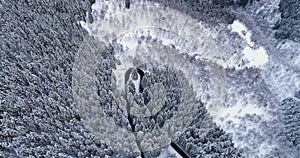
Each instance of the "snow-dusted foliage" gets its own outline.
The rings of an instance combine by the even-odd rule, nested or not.
[[[300,157],[300,121],[299,116],[300,82],[299,67],[300,63],[299,44],[299,2],[295,0],[177,0],[106,0],[65,2],[61,1],[13,1],[0,1],[0,37],[0,157],[154,157],[178,157],[182,154],[194,157]]]
[[[88,1],[71,1],[73,2],[45,0],[47,1],[0,1],[1,14],[0,69],[0,157],[90,157],[94,156],[103,157],[111,154],[109,147],[99,140],[94,138],[93,134],[82,125],[80,116],[75,112],[71,81],[72,77],[72,69],[74,56],[78,49],[78,44],[87,33],[80,26],[76,24],[78,20],[84,20],[87,13],[90,9]]]
[[[144,71],[144,75],[139,83],[143,90],[137,93],[135,84],[130,80],[125,85],[126,92],[118,90],[115,85],[116,83],[112,71],[117,68],[113,63],[114,59],[114,49],[105,47],[99,40],[91,38],[87,38],[80,49],[73,68],[73,93],[77,106],[79,115],[81,116],[85,125],[94,132],[96,137],[113,146],[116,151],[122,151],[127,154],[136,153],[140,150],[140,154],[151,152],[169,144],[171,140],[176,138],[189,124],[194,118],[196,114],[196,110],[199,105],[195,95],[192,90],[192,86],[188,85],[188,81],[182,72],[157,63],[144,63],[137,68]],[[131,79],[139,79],[133,77],[134,71],[131,71]]]
[[[297,156],[295,155],[299,154],[300,148],[300,103],[299,99],[293,98],[287,98],[282,101],[281,107],[283,115],[283,121],[282,121],[284,128],[282,138],[283,141],[287,151],[291,152],[290,155],[293,156]]]
[[[111,43],[114,50],[117,63],[116,69],[112,71],[115,80],[117,97],[126,94],[127,104],[133,105],[120,109],[136,115],[129,117],[131,124],[139,140],[145,134],[136,130],[144,130],[149,132],[158,127],[162,127],[163,123],[176,113],[177,102],[170,102],[175,111],[166,112],[166,117],[159,117],[160,111],[158,113],[157,118],[152,116],[150,111],[146,104],[153,105],[150,99],[158,97],[157,107],[166,108],[163,103],[167,103],[168,95],[158,95],[163,93],[169,94],[165,85],[172,85],[173,81],[165,82],[146,69],[144,77],[140,83],[131,81],[124,83],[124,77],[128,69],[135,68],[152,63],[152,67],[167,66],[167,71],[181,72],[186,79],[175,84],[189,83],[191,90],[195,92],[195,97],[203,102],[208,112],[212,117],[216,124],[232,135],[232,140],[238,148],[243,149],[243,156],[267,156],[280,148],[280,139],[276,137],[283,129],[280,122],[280,111],[274,110],[279,108],[277,102],[295,92],[298,86],[297,77],[293,70],[289,71],[292,75],[289,79],[280,73],[285,69],[289,69],[285,64],[279,61],[277,54],[272,56],[273,49],[271,44],[274,39],[269,42],[262,42],[259,36],[265,37],[274,35],[271,25],[275,24],[279,17],[270,18],[271,13],[279,15],[276,7],[277,1],[271,4],[254,1],[227,1],[223,3],[218,1],[180,1],[176,3],[172,1],[154,1],[159,3],[144,1],[130,1],[130,8],[125,7],[123,1],[109,2],[96,1],[93,9],[94,23],[81,23],[83,27],[87,29],[89,33],[107,44]],[[255,22],[250,16],[257,17],[257,22],[264,21],[260,26],[266,31],[263,33],[255,27]],[[232,9],[224,15],[215,14],[214,9],[221,11],[225,5]],[[245,14],[249,14],[246,19],[239,19],[239,21],[229,20],[227,15],[233,15],[240,17]],[[221,23],[217,25],[206,18],[206,10],[215,20],[219,18]],[[172,95],[180,94],[179,96],[184,98],[180,92],[185,86],[175,87],[176,91],[172,91]],[[281,82],[287,82],[293,89],[287,89]],[[139,85],[145,90],[139,94],[137,89]],[[160,80],[161,84],[157,88],[156,79]],[[148,117],[141,117],[140,113],[144,114]],[[172,75],[167,74],[168,78],[172,79]],[[149,91],[156,93],[150,96]],[[152,88],[143,87],[145,84]],[[163,76],[164,71],[158,73]],[[145,122],[146,127],[140,123]],[[260,8],[258,4],[264,4]],[[147,83],[148,78],[151,82]],[[200,14],[202,16],[194,16]],[[263,44],[267,47],[259,45]],[[156,121],[156,119],[164,121]]]
[[[290,0],[284,1],[286,0],[281,0],[279,6],[279,10],[281,13],[281,20],[277,22],[274,28],[277,32],[275,37],[279,39],[289,39],[293,41],[299,42],[300,40],[300,29],[299,31],[300,23],[300,12],[298,8],[300,7],[300,2],[296,0]]]

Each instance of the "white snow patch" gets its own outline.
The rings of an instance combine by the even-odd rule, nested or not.
[[[224,127],[226,126],[226,122],[231,121],[234,123],[241,123],[239,117],[243,117],[247,114],[253,115],[251,114],[262,115],[265,113],[263,109],[256,106],[257,105],[249,104],[246,105],[238,101],[236,105],[228,107],[218,107],[214,110],[211,110],[210,114],[212,115],[215,122],[223,127]]]
[[[167,147],[169,148],[162,149],[160,155],[156,158],[166,158],[172,154],[173,154],[177,157],[175,158],[182,158],[182,156],[177,153],[174,149],[175,148],[173,148],[170,146]]]
[[[269,61],[269,59],[268,54],[267,54],[265,49],[262,47],[256,48],[258,49],[253,49],[248,46],[246,46],[244,50],[243,51],[243,52],[245,56],[249,61],[249,66],[255,66],[257,67],[263,65]]]
[[[243,51],[244,55],[250,63],[247,66],[253,67],[252,66],[256,67],[261,66],[265,64],[269,61],[269,57],[266,50],[262,47],[260,47],[256,49],[253,48],[255,44],[255,43],[251,41],[252,32],[246,28],[247,27],[237,20],[235,20],[231,26],[232,30],[232,32],[236,32],[247,42],[247,46],[245,47]]]
[[[130,78],[133,83],[135,87],[135,93],[137,94],[141,93],[139,92],[140,82],[140,76],[138,73],[138,79],[136,80],[132,80],[131,76],[132,78],[132,74],[131,73]]]
[[[240,36],[241,37],[246,40],[248,45],[251,47],[255,46],[254,45],[254,42],[251,42],[251,38],[252,34],[251,31],[248,30],[245,25],[244,25],[240,22],[237,20],[236,19],[233,23],[232,25],[231,23],[232,31],[233,32],[237,32]]]

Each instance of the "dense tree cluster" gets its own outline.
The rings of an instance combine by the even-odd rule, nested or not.
[[[141,82],[141,86],[145,90],[140,94],[131,93],[127,95],[133,95],[134,101],[140,106],[145,106],[149,109],[154,108],[158,104],[162,104],[162,108],[155,114],[149,117],[140,117],[132,116],[132,118],[136,124],[137,128],[135,128],[135,132],[142,131],[151,131],[154,127],[159,128],[163,126],[165,121],[172,117],[172,116],[176,111],[180,101],[181,93],[183,87],[181,87],[180,82],[188,82],[186,81],[179,81],[177,76],[182,74],[175,72],[172,69],[162,65],[157,65],[153,63],[148,63],[141,66],[151,73],[146,73]],[[153,85],[158,84],[162,86],[155,86]],[[162,91],[159,89],[165,89]],[[158,97],[154,97],[155,94]],[[161,97],[165,95],[165,98]],[[156,89],[151,88],[155,87]]]
[[[245,7],[247,4],[252,3],[255,1],[260,1],[258,0],[213,0],[213,3],[216,4],[224,6],[231,6],[233,5]]]
[[[151,0],[165,5],[169,7],[183,12],[189,15],[194,18],[211,23],[215,23],[215,24],[219,22],[231,24],[235,19],[235,15],[224,7],[226,5],[232,4],[232,1],[220,1],[200,0],[170,0],[172,1],[166,0]]]
[[[277,23],[274,27],[274,28],[277,32],[276,31],[275,37],[278,39],[289,39],[296,42],[300,42],[300,28],[299,30],[300,24],[300,12],[298,8],[300,7],[300,1],[296,0],[281,0],[279,5],[279,9],[281,13],[281,20],[277,22]]]
[[[298,151],[298,157],[300,153],[299,150],[300,152],[300,103],[299,99],[291,98],[287,98],[282,101],[281,107],[283,115],[283,122],[282,122],[284,126],[283,135],[283,139],[288,147],[289,147]]]
[[[125,127],[129,130],[131,130],[130,126],[129,128],[129,123],[125,115],[127,111],[123,111],[120,107],[119,102],[117,102],[116,97],[113,93],[114,88],[112,80],[112,70],[116,68],[114,54],[113,48],[109,47],[105,51],[101,52],[97,52],[100,54],[99,59],[96,59],[100,62],[97,66],[96,71],[94,72],[97,78],[97,93],[99,97],[99,106],[104,110],[108,117],[110,117],[114,119],[116,124],[121,127]]]
[[[76,24],[78,20],[84,20],[86,16],[86,12],[90,11],[90,5],[88,1],[74,1],[70,2],[64,1],[25,1],[1,1],[1,27],[0,32],[1,36],[0,59],[0,128],[0,157],[66,157],[70,156],[77,157],[83,157],[111,155],[107,147],[93,136],[80,122],[81,118],[74,110],[71,87],[72,71],[72,66],[74,55],[77,51],[79,44],[86,32]]]
[[[232,69],[226,69],[227,88],[229,89],[228,92],[228,97],[226,101],[226,106],[231,105],[235,105],[237,102],[236,98],[244,98],[243,102],[260,105],[261,106],[272,106],[268,99],[270,97],[274,97],[274,93],[273,95],[270,88],[266,83],[266,82],[261,74],[260,70],[257,68],[251,67],[243,69],[239,70]],[[244,96],[246,95],[248,97],[237,97],[240,96]],[[236,97],[231,97],[229,96],[238,96]],[[267,96],[265,95],[269,95],[269,97],[265,97]],[[245,86],[240,86],[240,85],[244,85]]]
[[[231,136],[224,131],[214,123],[212,121],[210,117],[202,103],[200,102],[200,106],[197,115],[193,121],[184,133],[174,141],[185,151],[192,157],[211,157],[215,158],[224,157],[242,157],[242,151],[234,147]]]
[[[1,38],[0,57],[0,157],[103,157],[107,156],[120,157],[157,157],[161,150],[153,145],[159,141],[152,135],[146,133],[163,128],[179,111],[180,106],[185,105],[198,108],[194,120],[175,141],[184,150],[193,157],[242,157],[242,151],[234,147],[231,136],[227,134],[212,121],[202,102],[194,98],[193,87],[189,83],[183,72],[159,63],[145,63],[139,66],[145,73],[140,83],[141,91],[136,94],[135,83],[129,81],[125,94],[116,94],[113,71],[116,67],[116,61],[113,48],[108,46],[104,51],[92,50],[100,55],[97,59],[97,66],[92,73],[96,76],[97,92],[99,104],[94,106],[101,107],[109,121],[134,134],[136,143],[141,153],[130,153],[126,150],[116,150],[104,143],[84,124],[82,115],[76,111],[78,107],[72,95],[72,73],[75,55],[81,42],[87,33],[78,24],[78,20],[84,20],[88,12],[88,20],[93,21],[90,14],[91,4],[95,1],[55,1],[49,0],[41,1],[20,0],[22,1],[1,1],[1,7],[0,34]],[[282,121],[279,128],[274,128],[277,124],[275,117],[269,122],[264,121],[259,115],[247,115],[240,120],[243,121],[256,122],[263,133],[268,136],[262,136],[257,130],[248,130],[245,137],[239,139],[248,139],[253,148],[264,139],[273,140],[268,138],[278,136],[290,148],[293,154],[300,150],[300,107],[299,103],[300,91],[298,91],[294,98],[287,98],[281,103]],[[188,14],[193,17],[209,23],[216,23],[220,22],[230,24],[235,20],[235,14],[229,10],[226,6],[246,6],[256,0],[176,0],[153,0]],[[251,101],[265,107],[275,108],[274,103],[268,100],[275,97],[265,82],[259,69],[253,68],[247,68],[242,70],[226,69],[226,75],[228,83],[228,90],[237,98],[246,94],[245,102]],[[300,13],[298,9],[300,4],[298,0],[282,0],[279,6],[281,13],[281,20],[275,25],[276,39],[288,39],[298,42],[300,41],[299,22]],[[141,144],[144,140],[154,148],[150,151],[142,151]],[[238,100],[226,98],[226,106],[233,104]],[[210,78],[203,71],[199,83]],[[142,114],[148,110],[151,115],[143,117],[135,114]],[[137,71],[133,71],[131,79],[138,79]],[[247,129],[247,124],[237,127],[243,130]],[[175,127],[170,127],[168,132],[173,134]],[[274,146],[274,153],[282,151]],[[125,6],[130,9],[129,0]],[[274,111],[272,115],[276,115],[280,112]],[[82,93],[82,97],[91,97]],[[198,68],[203,65],[199,62]],[[101,123],[102,120],[95,120]],[[177,119],[182,119],[179,115]],[[282,133],[278,132],[283,129]]]

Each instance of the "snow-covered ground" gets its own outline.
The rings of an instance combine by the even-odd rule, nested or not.
[[[285,86],[278,84],[285,80],[291,85],[299,86],[299,75],[292,78],[287,78],[269,75],[267,74],[280,74],[286,72],[281,72],[282,66],[275,70],[272,66],[277,65],[265,48],[258,43],[253,42],[251,29],[246,27],[243,23],[237,20],[228,26],[221,25],[214,28],[207,28],[208,25],[198,21],[180,12],[160,5],[161,4],[146,1],[132,0],[130,9],[125,8],[123,1],[119,0],[113,1],[98,1],[92,6],[94,22],[90,23],[80,22],[82,26],[93,36],[106,43],[111,43],[116,53],[115,57],[121,62],[113,72],[116,78],[116,84],[119,91],[123,91],[125,87],[123,77],[128,69],[149,62],[156,62],[173,67],[183,72],[193,87],[193,91],[197,92],[197,97],[201,99],[205,104],[214,121],[229,133],[233,134],[233,140],[236,146],[240,148],[249,150],[248,153],[257,153],[258,156],[263,157],[271,151],[276,139],[260,128],[262,123],[270,124],[278,119],[273,112],[279,105],[273,105],[275,100],[280,100],[284,97],[274,92]],[[250,130],[264,138],[256,142],[258,147],[251,147],[252,140],[248,139]],[[183,53],[191,57],[195,56],[197,61],[206,64],[203,70],[197,67],[197,64],[185,59]],[[258,81],[254,78],[250,78],[244,77],[247,75],[251,76],[251,69],[257,70],[257,75],[261,77]],[[210,80],[202,81],[198,79],[202,77],[200,71],[208,70],[209,74],[207,74]],[[268,87],[264,92],[271,94],[261,95],[259,91],[250,88],[253,86],[258,87]],[[240,36],[231,43],[223,42],[218,43],[216,39],[223,39],[226,41],[235,37],[234,32]],[[251,119],[244,119],[248,117],[259,117],[259,121]],[[227,79],[234,74],[239,74],[244,76],[236,75],[238,77]],[[138,82],[133,82],[136,86],[136,92],[138,92]],[[240,130],[243,125],[244,133]],[[227,69],[236,69],[231,72]],[[219,30],[225,29],[227,33]],[[163,150],[162,155],[167,152]],[[245,128],[245,124],[250,125]]]
[[[160,155],[156,158],[165,158],[171,155],[172,155],[176,156],[173,158],[181,158],[183,157],[179,154],[177,152],[174,148],[171,147],[173,146],[169,146],[166,148],[162,149]]]
[[[231,23],[232,30],[233,32],[237,32],[245,41],[246,39],[247,45],[244,49],[243,51],[244,55],[249,62],[250,62],[247,66],[251,67],[254,66],[258,67],[259,66],[263,65],[268,62],[268,54],[267,54],[265,49],[261,46],[257,48],[254,49],[255,44],[251,39],[252,34],[250,30],[245,27],[242,23],[237,20],[235,20],[232,25]]]

